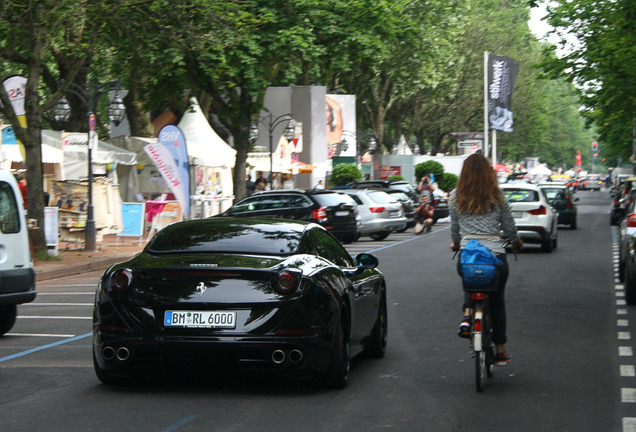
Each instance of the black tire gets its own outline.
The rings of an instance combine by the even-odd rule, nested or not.
[[[380,241],[385,239],[388,237],[390,233],[380,232],[382,233],[374,233],[370,234],[370,237],[375,240]]]
[[[570,225],[570,229],[574,230],[577,229],[577,223],[576,218]]]
[[[624,284],[625,300],[628,305],[636,305],[636,279],[630,258],[626,256],[626,261],[624,273]]]
[[[341,389],[346,387],[350,374],[351,360],[350,343],[348,331],[349,320],[347,311],[343,308],[340,318],[336,325],[334,332],[334,345],[332,349],[329,366],[325,379],[327,386]]]
[[[486,350],[482,350],[480,351],[475,351],[474,355],[475,359],[476,384],[476,388],[478,392],[483,392],[485,385],[485,381],[487,373],[486,358]]]
[[[349,244],[357,240],[356,237],[356,235],[347,235],[343,236],[341,241],[345,244]]]
[[[0,306],[0,336],[5,334],[10,331],[13,327],[15,323],[17,315],[17,305],[9,305],[7,306]]]
[[[364,348],[364,352],[367,357],[374,358],[381,358],[385,356],[388,337],[388,318],[385,293],[381,297],[377,318],[369,338],[369,341]]]
[[[493,376],[493,371],[495,360],[495,352],[494,345],[490,344],[486,352],[486,368],[488,378]]]
[[[619,256],[619,264],[618,271],[619,281],[621,282],[625,282],[625,258],[621,256]]]
[[[125,384],[138,383],[142,381],[141,377],[134,377],[130,375],[116,375],[106,371],[100,367],[97,361],[96,356],[93,350],[93,364],[95,373],[98,379],[103,383],[109,385],[120,385]]]
[[[548,237],[545,241],[542,242],[542,246],[541,247],[542,251],[547,253],[551,253],[553,249],[553,244],[552,240]]]

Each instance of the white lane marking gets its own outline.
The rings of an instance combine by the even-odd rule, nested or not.
[[[634,388],[622,388],[621,391],[621,402],[626,403],[636,403],[636,389]]]
[[[629,326],[629,321],[626,319],[618,319],[617,322],[617,326],[621,327],[625,327]]]
[[[91,306],[95,305],[92,303],[42,303],[34,302],[32,303],[26,303],[21,305],[21,307],[30,306]]]
[[[83,317],[61,316],[32,316],[18,315],[18,319],[60,319],[81,320],[92,320],[92,317]]]
[[[633,350],[631,346],[619,346],[618,353],[619,351],[619,356],[625,357],[632,356],[633,356]]]
[[[42,296],[63,295],[91,295],[91,296],[95,295],[95,291],[89,292],[40,292],[38,291],[37,295],[38,297]]]
[[[623,420],[622,424],[623,428],[623,432],[636,432],[636,418],[634,417],[623,417],[622,421]]]
[[[73,337],[76,335],[70,334],[42,334],[20,333],[7,333],[4,337],[14,336],[29,337],[47,337],[62,338],[66,338]]]
[[[634,365],[620,365],[620,375],[624,377],[632,377],[636,376],[636,371]]]
[[[628,332],[618,332],[618,339],[621,340],[631,340],[631,333],[627,331]]]

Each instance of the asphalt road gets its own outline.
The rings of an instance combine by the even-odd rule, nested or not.
[[[346,247],[352,252],[374,251],[388,280],[389,340],[387,356],[382,360],[354,359],[350,384],[344,391],[317,388],[306,383],[227,376],[203,380],[180,377],[143,385],[111,387],[100,384],[93,372],[90,345],[92,301],[98,275],[94,273],[39,282],[37,302],[20,307],[18,321],[12,332],[0,339],[0,430],[5,431],[278,431],[573,431],[629,431],[630,418],[636,417],[636,406],[627,400],[635,379],[621,372],[634,361],[625,356],[631,322],[636,324],[636,309],[621,305],[621,289],[615,280],[613,258],[613,228],[609,226],[609,197],[607,192],[580,192],[578,229],[560,228],[557,250],[547,255],[531,245],[515,259],[509,255],[511,273],[507,289],[510,365],[497,368],[483,393],[475,392],[474,365],[466,341],[455,336],[461,313],[462,294],[451,251],[448,224],[437,224],[432,233],[415,237],[411,233],[393,234],[380,243],[367,238]]]

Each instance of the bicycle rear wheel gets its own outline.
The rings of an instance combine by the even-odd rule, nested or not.
[[[479,351],[475,351],[474,355],[475,359],[476,384],[476,388],[478,392],[482,392],[484,389],[487,372],[486,357],[486,350]]]

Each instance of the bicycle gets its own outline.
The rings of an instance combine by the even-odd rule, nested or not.
[[[471,332],[469,339],[469,344],[475,363],[475,382],[477,391],[481,392],[485,389],[486,378],[492,377],[494,373],[495,355],[495,345],[492,339],[492,325],[489,307],[488,297],[488,293],[498,290],[498,275],[495,280],[488,286],[479,288],[471,288],[464,286],[464,290],[470,294],[470,298],[472,305],[470,312]],[[510,247],[512,243],[508,241],[503,244],[505,248]],[[517,253],[513,250],[515,261],[517,260]],[[456,251],[453,258],[460,252]]]

